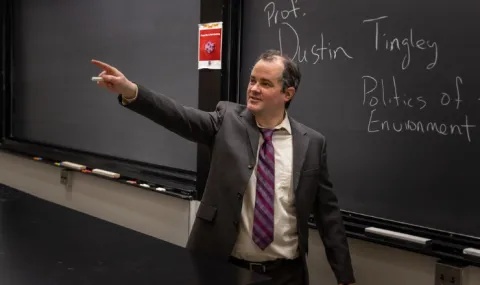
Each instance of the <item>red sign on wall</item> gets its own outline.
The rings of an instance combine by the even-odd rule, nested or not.
[[[222,30],[222,22],[215,22],[217,23],[199,24],[199,69],[221,69],[221,64]]]

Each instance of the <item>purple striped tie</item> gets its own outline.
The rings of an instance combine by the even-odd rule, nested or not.
[[[274,214],[274,203],[273,205],[275,180],[274,177],[275,172],[274,161],[274,149],[272,141],[272,137],[274,130],[268,129],[261,129],[262,135],[263,133],[264,142],[261,146],[259,153],[257,169],[256,199],[255,204],[253,228],[253,234],[252,239],[263,251],[273,240]]]

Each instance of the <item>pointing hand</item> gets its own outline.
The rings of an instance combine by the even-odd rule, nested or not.
[[[103,80],[96,83],[112,92],[117,94],[121,94],[125,99],[133,99],[135,96],[137,88],[136,84],[128,80],[118,69],[103,62],[96,60],[92,60],[92,63],[100,67],[103,71],[99,75]]]

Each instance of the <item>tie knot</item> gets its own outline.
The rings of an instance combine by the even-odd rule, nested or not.
[[[269,141],[273,140],[272,139],[273,134],[274,130],[275,129],[261,129],[261,130],[264,140]]]

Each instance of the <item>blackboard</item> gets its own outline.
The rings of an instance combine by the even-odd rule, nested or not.
[[[454,1],[440,0],[413,1],[385,0],[348,1],[344,0],[284,0],[273,1],[259,0],[244,2],[241,48],[241,91],[245,91],[251,69],[258,55],[267,49],[276,49],[289,56],[299,63],[303,77],[298,91],[288,111],[297,120],[323,133],[328,140],[328,162],[332,180],[343,210],[460,234],[480,237],[480,181],[479,177],[480,145],[480,52],[480,22],[478,18],[479,2],[471,0]]]
[[[171,97],[184,105],[198,107],[198,75],[197,58],[198,26],[200,14],[200,2],[187,0],[165,1],[139,0],[134,2],[125,0],[46,1],[20,0],[14,2],[14,85],[13,137],[55,146],[187,170],[195,170],[197,145],[130,111],[119,104],[116,95],[98,87],[91,79],[102,71],[90,63],[91,59],[97,59],[114,65],[131,80]]]

